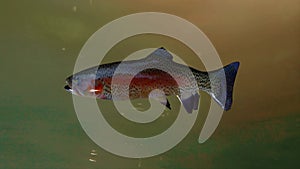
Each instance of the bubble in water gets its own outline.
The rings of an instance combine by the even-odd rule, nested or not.
[[[93,156],[97,156],[96,150],[92,150],[90,154]]]
[[[90,155],[89,161],[92,162],[96,162],[95,156],[96,158],[97,154],[96,150],[92,149],[90,153],[91,157]]]
[[[96,160],[91,158],[88,160],[91,162],[96,162]]]
[[[72,12],[76,12],[77,10],[77,6],[73,6],[72,10],[74,11]]]
[[[138,168],[140,168],[142,164],[142,163],[141,159],[138,164]]]

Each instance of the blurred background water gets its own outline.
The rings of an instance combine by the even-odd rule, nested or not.
[[[299,168],[299,157],[300,87],[300,0],[278,1],[265,0],[243,1],[190,0],[184,1],[175,0],[155,1],[113,0],[109,1],[91,0],[66,0],[16,1],[0,0],[0,72],[1,78],[0,113],[0,168],[6,169],[15,168],[68,168],[72,169],[79,168],[91,169],[96,168]],[[115,156],[101,149],[89,139],[80,126],[73,107],[71,95],[63,90],[65,78],[72,73],[75,61],[82,46],[93,33],[107,23],[124,15],[147,11],[163,12],[173,14],[188,20],[200,28],[214,44],[224,64],[239,60],[241,64],[237,77],[234,94],[234,104],[232,110],[225,112],[220,124],[213,136],[203,144],[198,144],[197,140],[207,113],[210,97],[203,94],[199,117],[190,134],[176,147],[161,155],[145,159],[131,159]],[[193,67],[204,70],[203,65],[189,48],[173,39],[156,35],[142,35],[127,39],[116,45],[106,56],[104,62],[119,61],[138,49],[163,46],[179,56]],[[172,124],[177,114],[170,112],[152,125],[148,124],[137,129],[133,124],[123,119],[114,112],[109,101],[104,104],[98,103],[105,112],[105,116],[116,129],[130,135],[147,136],[154,131],[160,131]]]

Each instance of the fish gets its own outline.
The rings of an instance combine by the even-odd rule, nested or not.
[[[207,72],[198,70],[192,67],[181,64],[174,61],[172,54],[162,47],[157,49],[144,58],[137,60],[122,61],[104,64],[85,69],[66,78],[65,90],[75,95],[99,99],[119,101],[122,100],[131,99],[152,98],[158,101],[169,109],[172,107],[169,102],[167,96],[176,95],[188,113],[192,113],[193,110],[197,110],[199,105],[199,90],[206,92],[221,106],[223,110],[227,111],[231,109],[233,101],[233,92],[234,84],[240,63],[238,62],[234,62],[219,69]],[[153,92],[157,89],[163,92]]]

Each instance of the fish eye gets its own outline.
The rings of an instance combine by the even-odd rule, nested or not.
[[[78,76],[74,76],[72,79],[72,83],[75,85],[79,83],[80,83],[80,78]]]

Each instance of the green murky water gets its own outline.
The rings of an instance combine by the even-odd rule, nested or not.
[[[124,1],[81,1],[77,0],[53,1],[0,1],[0,72],[1,78],[0,113],[0,168],[6,169],[17,168],[68,168],[72,169],[115,168],[298,168],[300,138],[299,134],[300,70],[299,54],[300,34],[299,0],[295,0],[287,2],[259,1],[244,2],[236,1],[223,2],[190,0],[185,2],[179,1],[148,2]],[[116,18],[132,13],[146,11],[157,11],[175,14],[192,22],[205,32],[217,49],[224,64],[237,60],[241,62],[234,93],[234,104],[232,110],[226,112],[214,135],[205,144],[198,144],[197,139],[208,111],[209,95],[203,94],[199,116],[189,135],[176,147],[161,155],[145,159],[129,159],[116,156],[105,151],[92,142],[80,126],[73,107],[71,96],[63,90],[64,79],[72,73],[75,61],[82,46],[91,35],[102,26]],[[176,40],[155,35],[142,35],[127,39],[116,45],[105,57],[104,62],[117,61],[139,49],[163,46],[180,56],[190,65],[203,70],[203,65],[188,48]],[[137,128],[134,124],[127,121],[114,112],[109,102],[105,102],[101,108],[105,111],[105,116],[116,129],[129,135],[142,137],[155,134],[170,126],[176,117],[176,111],[167,113],[153,124],[141,125]],[[171,101],[178,107],[178,103],[175,99]]]

